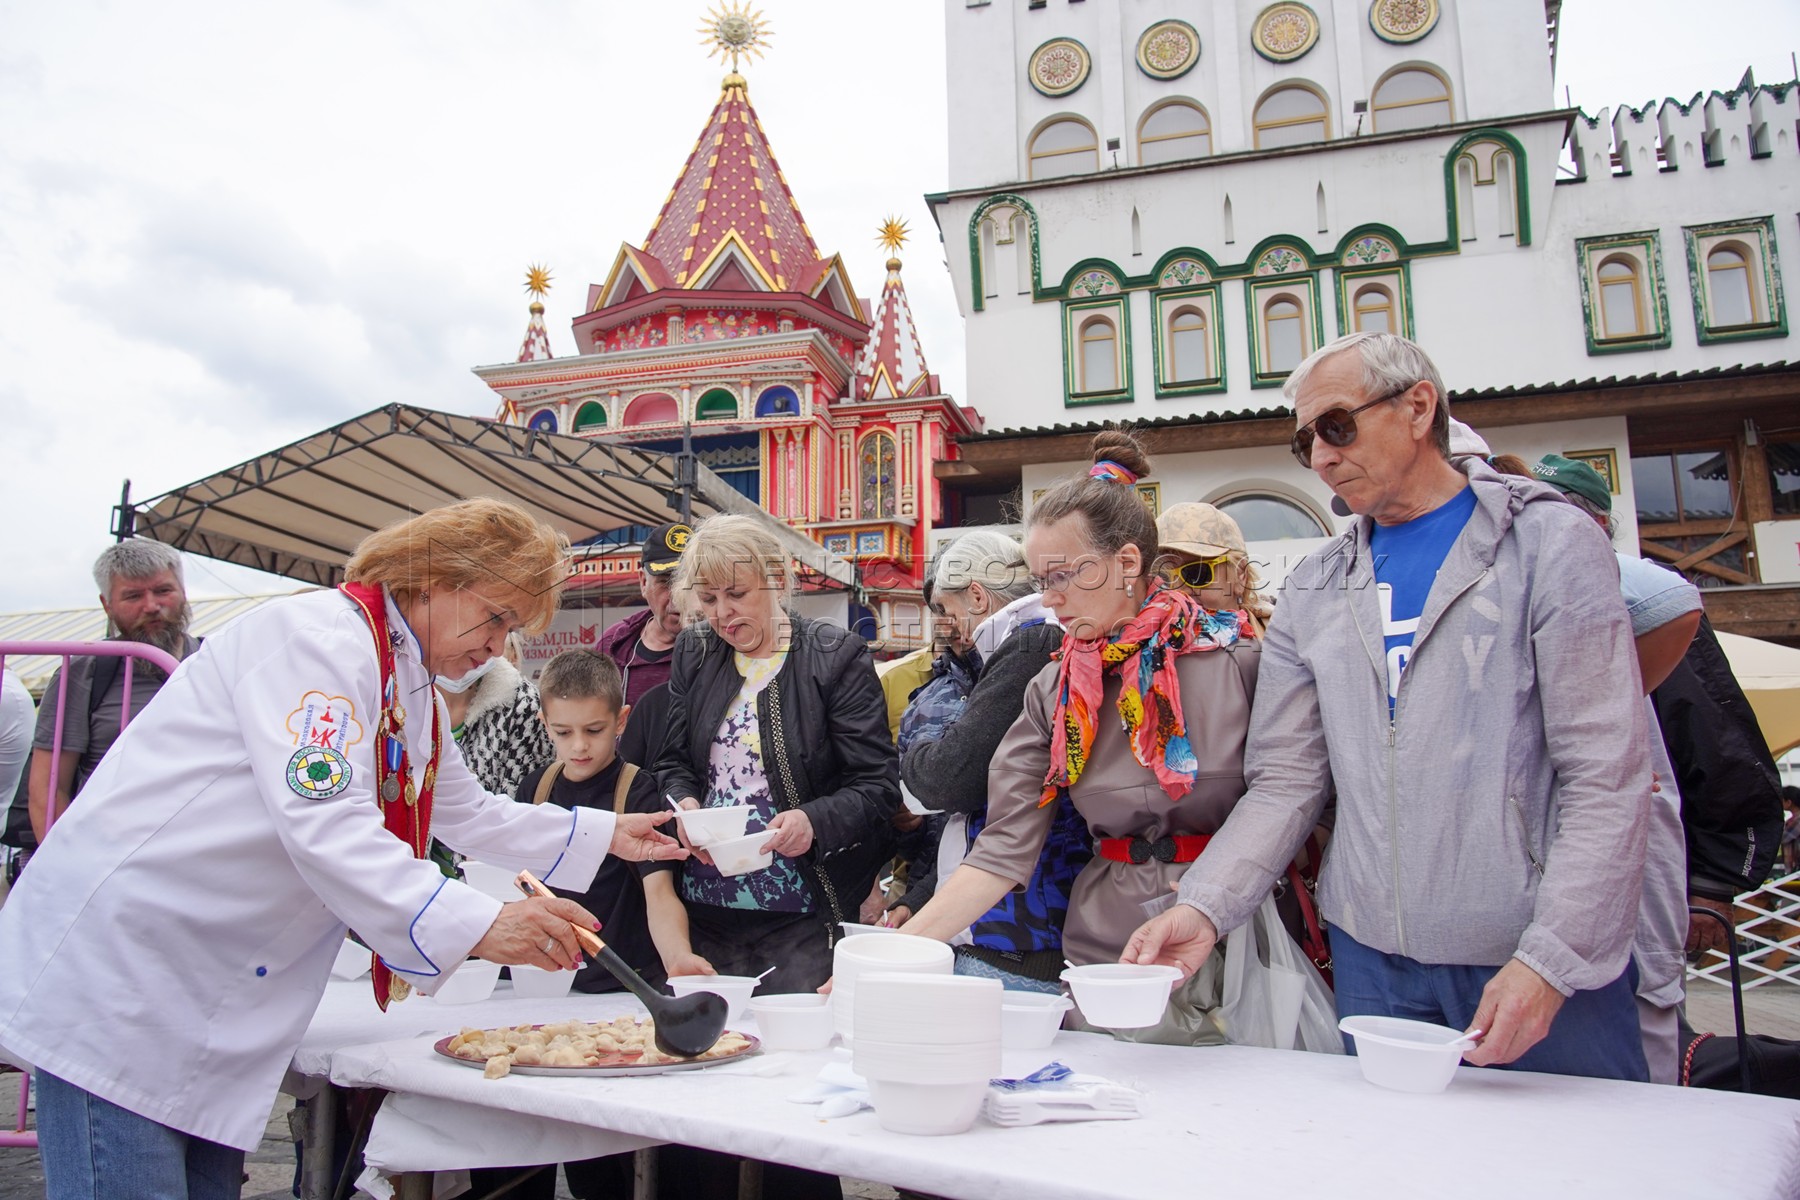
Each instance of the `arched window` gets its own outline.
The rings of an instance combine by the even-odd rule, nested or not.
[[[1211,155],[1212,151],[1210,124],[1204,110],[1190,102],[1176,100],[1166,102],[1150,110],[1141,121],[1139,128],[1139,161],[1143,166]]]
[[[1168,383],[1210,379],[1215,375],[1211,367],[1211,349],[1205,313],[1192,305],[1176,308],[1169,318],[1167,338],[1169,348]]]
[[[1611,339],[1642,336],[1646,333],[1642,285],[1638,265],[1635,259],[1624,255],[1614,255],[1603,260],[1597,269],[1603,338]]]
[[[859,513],[862,519],[893,518],[896,512],[897,483],[895,442],[890,434],[878,432],[863,438],[859,460],[860,500]]]
[[[1387,287],[1379,284],[1369,284],[1357,290],[1354,297],[1354,330],[1361,332],[1397,332],[1394,297]]]
[[[1371,99],[1372,130],[1377,134],[1447,124],[1452,121],[1452,109],[1448,85],[1440,75],[1429,69],[1413,67],[1395,70],[1377,84]]]
[[[695,420],[721,419],[735,419],[738,414],[737,398],[731,392],[724,389],[711,389],[701,396],[696,407]]]
[[[1267,352],[1266,374],[1291,373],[1308,354],[1303,308],[1293,297],[1282,294],[1270,298],[1263,307],[1264,342]]]
[[[581,404],[576,413],[573,425],[573,431],[579,433],[605,427],[607,420],[605,408],[599,401],[590,400]]]
[[[1256,149],[1267,149],[1327,140],[1330,135],[1328,107],[1323,96],[1309,87],[1297,84],[1278,86],[1265,95],[1256,106],[1254,120]]]
[[[676,422],[679,418],[679,408],[674,397],[666,393],[648,393],[634,398],[626,409],[623,424],[629,426]]]
[[[1756,324],[1758,320],[1754,292],[1751,282],[1749,259],[1742,249],[1733,244],[1722,244],[1707,255],[1707,279],[1711,300],[1709,324],[1713,327],[1727,327]]]
[[[1330,533],[1321,519],[1305,506],[1287,497],[1267,492],[1248,492],[1215,502],[1216,507],[1236,521],[1246,542],[1328,537]]]
[[[552,409],[545,409],[537,412],[529,419],[528,427],[532,429],[550,433],[556,433],[558,429],[557,417]]]
[[[1079,389],[1081,393],[1098,393],[1118,390],[1119,376],[1117,358],[1117,331],[1112,321],[1102,316],[1093,316],[1082,322],[1079,328],[1079,350],[1078,361],[1080,369]]]
[[[1055,119],[1041,127],[1031,138],[1028,151],[1030,161],[1028,179],[1040,179],[1098,171],[1100,163],[1097,137],[1091,125],[1079,118],[1065,117]]]
[[[797,416],[799,411],[798,395],[793,389],[784,385],[777,385],[764,390],[758,397],[754,414],[758,417],[783,416]]]

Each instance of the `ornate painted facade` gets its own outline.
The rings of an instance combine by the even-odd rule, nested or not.
[[[571,323],[577,354],[557,359],[521,354],[519,362],[474,369],[501,396],[500,420],[581,436],[603,436],[675,450],[688,432],[697,458],[761,507],[859,565],[864,590],[851,612],[881,649],[909,649],[930,635],[920,591],[931,529],[954,521],[933,466],[957,458],[955,436],[980,431],[980,418],[946,395],[927,367],[900,275],[900,260],[891,256],[879,300],[858,299],[840,256],[820,251],[776,161],[741,75],[734,70],[642,245],[622,244],[603,283],[590,286],[584,312]],[[611,555],[585,564],[583,575],[622,586],[636,576],[635,556]],[[880,239],[895,254],[906,231],[890,220]]]

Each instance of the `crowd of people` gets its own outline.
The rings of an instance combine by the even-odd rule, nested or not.
[[[1355,518],[1266,595],[1236,523],[1211,505],[1183,502],[1154,517],[1133,486],[1152,466],[1129,430],[1098,433],[1088,465],[1035,500],[1018,539],[977,529],[944,548],[924,580],[937,630],[933,649],[882,668],[859,636],[793,612],[787,554],[757,519],[725,515],[651,530],[642,557],[643,610],[525,679],[505,651],[508,632],[543,627],[555,608],[566,544],[506,504],[470,500],[372,536],[348,563],[349,586],[273,603],[201,646],[186,636],[178,558],[155,544],[123,543],[95,571],[118,631],[191,660],[119,735],[115,681],[76,665],[59,763],[39,731],[24,792],[42,848],[0,918],[0,957],[29,966],[0,980],[0,1044],[39,1063],[46,1165],[54,1180],[105,1171],[99,1144],[149,1146],[192,1180],[244,1146],[347,923],[382,956],[377,989],[433,988],[464,953],[553,968],[578,965],[566,920],[604,924],[608,942],[647,977],[767,973],[764,993],[828,991],[834,942],[859,918],[955,945],[955,971],[1054,992],[1064,963],[1169,963],[1183,975],[1159,1024],[1113,1036],[1189,1046],[1237,1039],[1218,944],[1233,937],[1291,937],[1318,993],[1340,1013],[1408,1016],[1473,1031],[1472,1064],[1674,1083],[1684,956],[1723,943],[1687,912],[1759,884],[1786,838],[1777,775],[1687,581],[1610,545],[1610,487],[1589,466],[1553,455],[1533,465],[1497,455],[1450,415],[1439,372],[1420,346],[1392,334],[1351,334],[1315,352],[1287,379],[1296,454]],[[65,1032],[71,1003],[100,1031],[124,1000],[80,987],[73,962],[133,962],[130,996],[179,996],[159,1010],[180,1060],[118,1064],[100,1037]],[[746,806],[771,864],[735,876],[661,826],[673,808]],[[547,870],[560,899],[501,905],[444,879],[460,853]],[[734,1188],[736,1162],[696,1154],[671,1176],[684,1195]],[[256,993],[262,1032],[226,1056],[210,1032]],[[581,1197],[622,1194],[621,1172],[592,1164],[568,1176]],[[773,1186],[783,1195],[835,1194],[835,1181],[793,1170]],[[165,893],[148,957],[141,901]],[[610,974],[585,966],[579,991],[615,990]],[[1277,1048],[1340,1049],[1279,1031]]]

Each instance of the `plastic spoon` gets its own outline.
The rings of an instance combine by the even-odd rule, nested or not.
[[[679,998],[666,996],[654,989],[591,930],[572,924],[575,934],[589,954],[644,1003],[653,1020],[655,1045],[660,1052],[679,1057],[695,1057],[709,1050],[723,1032],[729,1009],[726,999],[715,992],[698,992]],[[528,871],[521,871],[514,881],[529,896],[554,898],[554,894]]]
[[[1447,1045],[1465,1051],[1475,1048],[1479,1045],[1481,1039],[1484,1035],[1484,1031],[1480,1029],[1474,1029],[1467,1032],[1462,1038]]]
[[[777,966],[771,966],[755,977],[757,983],[759,983],[765,978],[776,970]]]

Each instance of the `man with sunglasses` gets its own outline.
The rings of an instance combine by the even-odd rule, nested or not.
[[[1345,533],[1296,565],[1268,630],[1246,754],[1248,793],[1181,884],[1179,903],[1138,930],[1124,958],[1197,969],[1220,935],[1246,920],[1300,846],[1335,788],[1336,824],[1320,882],[1320,907],[1329,924],[1339,1013],[1401,1016],[1482,1032],[1467,1062],[1549,1072],[1644,1081],[1630,958],[1642,879],[1652,773],[1632,636],[1609,543],[1594,523],[1537,480],[1501,477],[1479,458],[1450,459],[1449,416],[1440,374],[1418,345],[1396,335],[1360,333],[1341,338],[1306,359],[1284,386],[1299,425],[1291,448],[1358,517]]]

